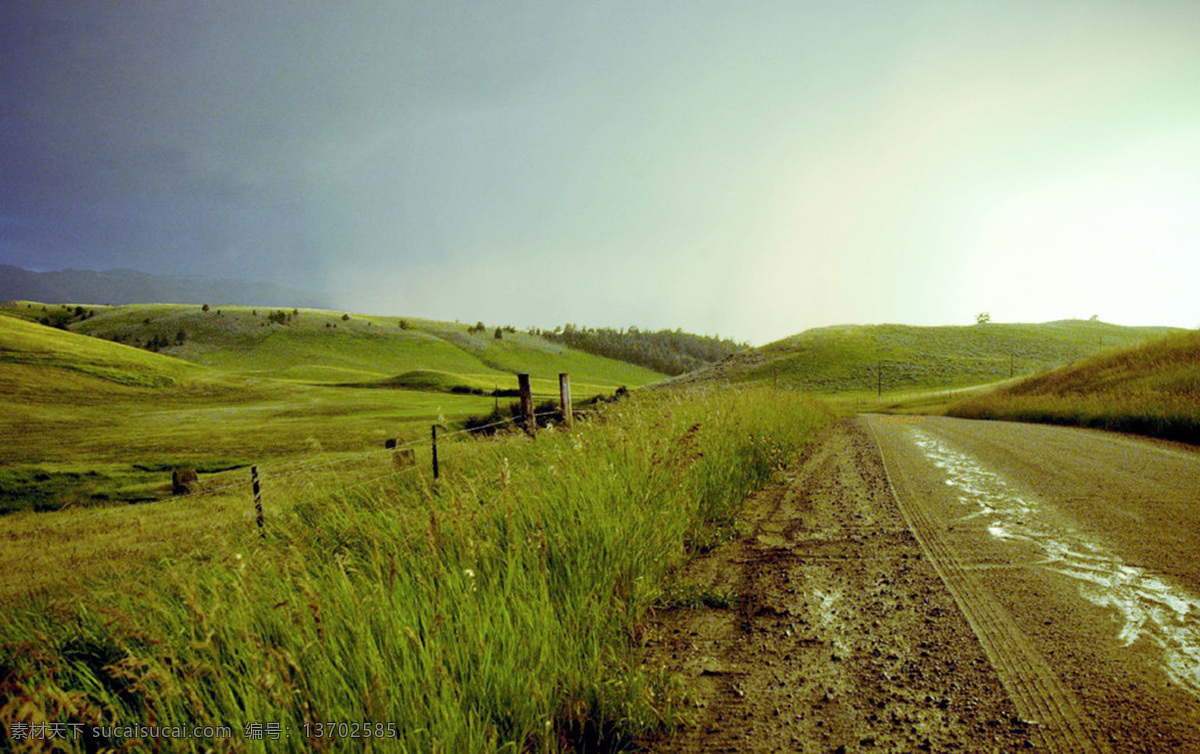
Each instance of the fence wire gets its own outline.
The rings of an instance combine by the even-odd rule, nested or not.
[[[390,447],[378,448],[332,456],[281,464],[275,467],[254,464],[205,475],[210,476],[238,473],[246,475],[244,479],[232,481],[215,486],[202,485],[202,489],[189,497],[206,497],[225,493],[238,488],[249,489],[251,485],[248,469],[254,467],[258,469],[260,484],[265,485],[291,479],[299,475],[314,476],[313,471],[320,469],[331,473],[338,467],[375,458],[386,458],[390,461],[399,450],[418,447],[430,443],[432,439],[413,439]],[[487,430],[508,425],[524,424],[527,418],[522,415],[515,415],[485,425],[470,427],[438,434],[438,441],[466,434],[477,435]],[[399,475],[403,475],[420,470],[420,466],[414,463],[411,467],[403,469],[393,468],[386,473],[325,491],[323,495],[336,494],[345,490],[366,485]],[[561,415],[560,408],[533,412],[532,418]]]

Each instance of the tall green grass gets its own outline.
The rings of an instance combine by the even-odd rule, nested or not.
[[[3,723],[53,721],[100,724],[230,725],[233,741],[205,741],[202,745],[250,751],[342,750],[332,739],[306,737],[318,723],[369,722],[395,739],[372,742],[376,751],[526,751],[621,748],[639,733],[670,723],[680,713],[680,694],[662,670],[642,665],[641,627],[651,606],[667,594],[675,570],[730,527],[746,494],[766,483],[831,416],[821,405],[789,392],[751,389],[743,391],[657,391],[604,407],[598,417],[572,431],[548,430],[533,441],[523,437],[447,443],[442,452],[443,478],[435,483],[422,469],[290,504],[269,522],[265,540],[249,529],[229,540],[198,540],[195,552],[158,563],[134,576],[94,583],[85,593],[69,600],[29,602],[9,611],[0,634],[0,719]],[[280,741],[242,739],[244,724],[277,722],[287,733]],[[146,741],[147,747],[192,749],[196,742]],[[92,747],[129,744],[111,739],[87,744]]]
[[[969,418],[987,418],[1075,425],[1130,432],[1191,442],[1200,442],[1200,333],[1185,332],[1168,336],[1144,345],[1103,354],[1017,383],[993,392],[954,403],[946,411],[951,415]]]

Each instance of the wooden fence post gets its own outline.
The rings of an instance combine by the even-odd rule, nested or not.
[[[431,426],[432,450],[432,464],[433,476],[435,480],[439,478],[439,467],[437,443],[437,431],[438,425],[435,424]]]
[[[517,374],[518,378],[520,399],[520,405],[526,430],[529,434],[533,435],[536,430],[536,418],[534,414],[533,403],[530,382],[530,376],[527,374]]]
[[[256,466],[251,466],[251,478],[256,514],[256,520],[260,535],[265,538],[264,519],[261,497],[261,492],[260,483]]]
[[[573,415],[571,399],[570,377],[568,373],[559,373],[561,410],[564,424],[569,429],[573,423]]]

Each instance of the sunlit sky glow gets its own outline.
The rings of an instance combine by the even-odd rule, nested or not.
[[[999,322],[1092,316],[1124,324],[1200,324],[1200,2],[705,3],[664,1],[586,3],[7,3],[0,7],[0,262],[39,270],[132,268],[155,273],[254,278],[325,293],[347,310],[546,327],[561,324],[682,328],[761,344],[815,326],[840,323],[966,324],[985,309]]]

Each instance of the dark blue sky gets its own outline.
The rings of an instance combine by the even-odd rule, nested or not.
[[[1196,325],[1200,227],[1199,4],[1185,2],[655,3],[287,3],[264,0],[251,3],[6,3],[0,6],[0,262],[44,271],[69,267],[254,278],[326,293],[350,310],[549,326],[560,323],[686,328],[761,342],[822,324],[877,321],[964,323],[986,308],[1000,321],[1098,315],[1117,322]]]

